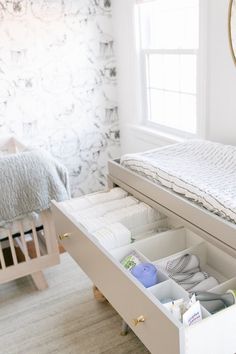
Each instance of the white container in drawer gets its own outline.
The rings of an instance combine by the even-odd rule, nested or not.
[[[185,327],[168,312],[160,302],[162,295],[168,295],[169,290],[175,296],[185,296],[186,292],[170,280],[165,280],[156,286],[147,289],[124,268],[120,261],[130,250],[135,249],[149,261],[155,262],[172,255],[195,249],[200,255],[203,266],[222,275],[221,281],[225,281],[236,274],[235,260],[224,253],[207,245],[202,246],[202,239],[196,235],[183,229],[165,232],[146,240],[140,241],[109,253],[86,230],[76,219],[72,217],[61,203],[53,203],[53,213],[55,221],[57,234],[61,236],[63,246],[78,263],[81,267],[104,294],[108,300],[130,327],[153,354],[236,354],[235,330],[236,326],[236,304],[211,316],[205,313],[203,320],[189,327]],[[139,318],[143,314],[144,321],[135,326],[133,320]]]
[[[135,248],[151,261],[154,261],[165,258],[171,255],[181,252],[202,242],[202,239],[195,234],[189,231],[184,228],[181,228],[176,230],[170,230],[153,236],[144,240],[138,241],[134,243]]]
[[[227,292],[229,290],[236,290],[236,277],[234,278],[233,278],[229,280],[228,280],[221,284],[211,289],[211,292],[218,294],[223,294]]]
[[[163,303],[167,302],[166,299],[171,298],[171,300],[175,300],[182,299],[186,300],[189,299],[188,293],[181,287],[172,280],[170,279],[169,279],[164,282],[158,284],[148,289],[161,303]]]
[[[195,255],[199,258],[201,270],[216,278],[219,283],[220,284],[236,276],[236,260],[232,257],[228,255],[214,246],[206,242],[202,242],[197,245],[189,248],[178,253],[165,258],[154,262],[155,264],[163,270],[166,268],[166,265],[169,261],[188,253]]]
[[[134,252],[135,253],[136,253],[139,259],[143,262],[150,262],[144,255],[135,249],[133,245],[129,245],[116,249],[117,250],[112,250],[109,252],[117,261],[121,263],[124,258]],[[161,271],[158,271],[158,279],[159,283],[160,283],[167,280],[168,278],[168,276]],[[128,273],[128,270],[127,271]]]

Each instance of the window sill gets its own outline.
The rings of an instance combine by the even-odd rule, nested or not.
[[[128,129],[130,129],[134,134],[137,139],[153,144],[155,148],[155,146],[163,146],[168,144],[172,144],[185,141],[186,140],[185,138],[170,134],[161,132],[156,129],[152,128],[142,125],[128,125]]]

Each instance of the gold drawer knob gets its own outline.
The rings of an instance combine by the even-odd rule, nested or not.
[[[58,236],[60,240],[63,240],[68,238],[73,234],[71,233],[66,233],[62,234]]]
[[[135,319],[133,319],[134,325],[136,326],[141,323],[145,322],[145,317],[142,315],[141,315]]]

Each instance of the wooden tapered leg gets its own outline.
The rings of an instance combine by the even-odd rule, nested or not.
[[[123,336],[127,335],[129,331],[129,327],[125,321],[123,319],[122,322],[120,335]]]
[[[94,298],[99,302],[106,302],[107,300],[105,297],[95,285],[93,287]]]
[[[42,271],[38,271],[38,272],[31,274],[32,279],[35,285],[38,290],[44,290],[49,287],[48,286],[47,282]]]

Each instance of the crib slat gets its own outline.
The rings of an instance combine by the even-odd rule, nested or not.
[[[9,242],[11,251],[11,253],[14,265],[17,265],[18,263],[15,250],[13,239],[12,235],[9,229],[7,230]]]
[[[49,254],[53,253],[51,252],[53,251],[50,237],[53,237],[50,234],[51,229],[50,226],[50,221],[49,212],[45,211],[41,213],[41,216],[42,222],[44,226],[44,236],[46,244],[47,252]],[[56,238],[55,239],[56,241]]]
[[[22,250],[25,257],[25,261],[28,262],[30,259],[28,252],[28,250],[25,239],[24,231],[23,226],[21,221],[19,222],[18,223],[21,236],[20,237],[22,245]]]
[[[4,257],[1,244],[0,242],[0,259],[2,270],[6,269],[6,266]]]
[[[34,221],[32,221],[31,224],[33,236],[34,244],[36,252],[37,258],[41,257],[39,245],[38,238],[36,230],[36,227]]]

